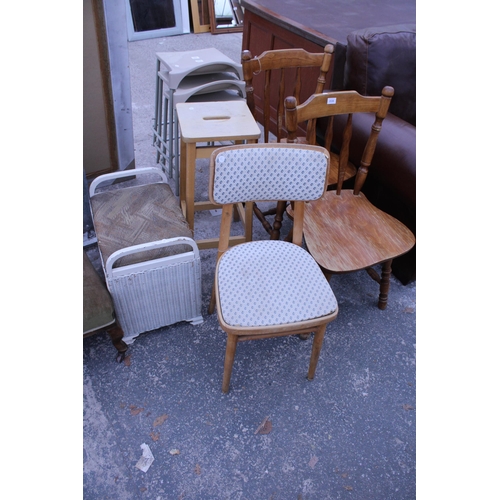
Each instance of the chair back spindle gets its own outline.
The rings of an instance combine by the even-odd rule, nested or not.
[[[308,132],[306,139],[309,144],[317,144],[317,132],[316,127],[320,118],[327,118],[327,123],[324,145],[329,151],[333,140],[334,117],[340,115],[347,115],[342,134],[341,148],[335,165],[337,172],[335,179],[337,194],[340,194],[344,180],[354,174],[347,175],[350,168],[349,155],[349,147],[352,136],[353,113],[375,113],[375,118],[365,146],[359,167],[355,173],[354,190],[355,195],[359,194],[364,183],[373,158],[378,137],[383,121],[387,114],[392,96],[394,92],[393,87],[384,87],[381,97],[363,96],[355,91],[328,92],[313,95],[302,104],[298,104],[295,96],[290,96],[285,99],[285,123],[288,135],[287,142],[292,143],[298,142],[297,134],[300,123],[307,122]]]
[[[284,117],[284,100],[287,95],[293,95],[299,102],[302,91],[303,82],[306,77],[304,71],[316,68],[320,69],[314,93],[319,93],[323,91],[326,81],[326,75],[331,67],[333,51],[333,45],[329,44],[324,49],[324,53],[310,53],[301,48],[270,50],[264,52],[259,56],[253,57],[248,50],[243,51],[241,60],[244,80],[246,84],[247,103],[255,118],[263,125],[264,131],[263,139],[267,144],[271,131],[275,131],[278,143],[285,136]],[[255,80],[263,77],[263,96],[256,103],[255,92]]]

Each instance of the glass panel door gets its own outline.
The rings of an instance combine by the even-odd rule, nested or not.
[[[176,35],[183,33],[183,15],[181,7],[181,0],[127,0],[127,17],[128,37],[129,41]]]

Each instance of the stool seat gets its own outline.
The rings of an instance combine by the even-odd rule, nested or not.
[[[241,64],[237,63],[215,48],[211,47],[204,49],[199,49],[191,51],[163,52],[156,53],[157,61],[159,65],[163,64],[169,73],[169,86],[174,89],[177,88],[182,79],[189,75],[198,74],[215,73],[219,72],[232,71],[241,79],[243,79]]]
[[[223,102],[216,101],[212,102],[188,103],[180,103],[176,105],[182,141],[189,143],[198,142],[210,142],[214,141],[259,139],[261,134],[260,129],[245,101]]]
[[[96,193],[91,199],[95,230],[99,237],[99,246],[104,263],[115,252],[120,249],[161,239],[166,239],[176,236],[192,237],[192,232],[186,222],[179,207],[178,202],[169,185],[164,183],[153,184]],[[117,265],[123,266],[184,252],[191,250],[185,245],[178,245],[161,248],[123,257],[117,261]]]
[[[175,89],[178,92],[188,89],[201,89],[197,92],[203,92],[203,87],[209,84],[214,84],[217,82],[233,82],[235,81],[242,82],[234,73],[226,72],[215,72],[217,73],[198,74],[185,77],[178,85]],[[169,72],[165,71],[158,72],[158,77],[162,80],[164,93],[170,90],[175,88],[170,84]],[[223,89],[225,85],[221,84],[221,89]],[[209,88],[206,92],[211,92]]]
[[[215,81],[210,81],[191,87],[179,87],[173,95],[173,103],[174,109],[177,104],[188,101],[192,96],[197,95],[202,96],[202,101],[206,99],[212,101],[217,99],[210,98],[212,93],[224,90],[233,90],[239,93],[241,101],[245,99],[245,82],[240,80],[228,79],[223,79]],[[175,125],[175,115],[174,117],[174,127]]]

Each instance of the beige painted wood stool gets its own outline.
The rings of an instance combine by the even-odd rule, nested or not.
[[[224,141],[232,141],[239,144],[257,142],[261,134],[259,127],[245,101],[208,102],[180,103],[176,105],[178,123],[180,130],[181,153],[180,158],[180,200],[181,208],[190,227],[194,232],[194,211],[222,208],[208,201],[195,201],[195,167],[197,158],[208,158],[212,152],[220,146],[197,146],[197,143],[212,143]],[[243,206],[240,202],[237,206],[239,216],[244,226],[245,235],[230,236],[230,245],[252,240],[252,227],[253,203],[248,203]],[[218,247],[218,238],[196,240],[196,233],[195,240],[200,249],[214,248]]]

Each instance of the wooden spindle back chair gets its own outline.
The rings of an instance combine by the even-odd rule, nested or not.
[[[331,135],[336,127],[333,120],[338,120],[345,124],[342,133],[341,148],[337,157],[337,177],[336,190],[329,191],[319,200],[306,204],[304,220],[304,235],[308,250],[327,275],[366,269],[371,277],[380,284],[378,308],[385,309],[387,303],[392,260],[410,250],[415,244],[414,234],[400,222],[372,205],[361,191],[370,167],[383,121],[387,114],[394,91],[393,87],[384,87],[380,96],[363,96],[354,91],[329,92],[312,96],[302,104],[298,105],[296,99],[290,96],[285,100],[288,143],[296,143],[299,122],[316,122],[321,118],[329,118],[327,136]],[[353,132],[353,123],[358,113],[373,113],[374,120],[370,130],[366,132],[365,148],[355,177],[353,189],[342,189],[349,162],[349,147]],[[381,276],[372,267],[382,263]],[[312,143],[315,139],[315,132],[311,129],[309,139]]]
[[[241,60],[243,75],[246,85],[246,92],[247,104],[254,117],[263,127],[263,142],[268,143],[271,135],[275,135],[277,143],[286,139],[286,130],[284,122],[284,101],[287,96],[292,95],[300,102],[308,98],[310,94],[307,90],[309,82],[316,81],[315,93],[323,92],[326,82],[327,74],[331,68],[334,49],[333,45],[327,44],[322,53],[312,53],[300,48],[269,50],[254,58],[249,50],[243,50]],[[279,239],[279,231],[286,201],[281,200],[276,208],[263,213],[255,203],[254,208],[255,214],[272,239]],[[273,226],[266,220],[266,216],[278,214]],[[254,91],[258,88],[259,92]]]

